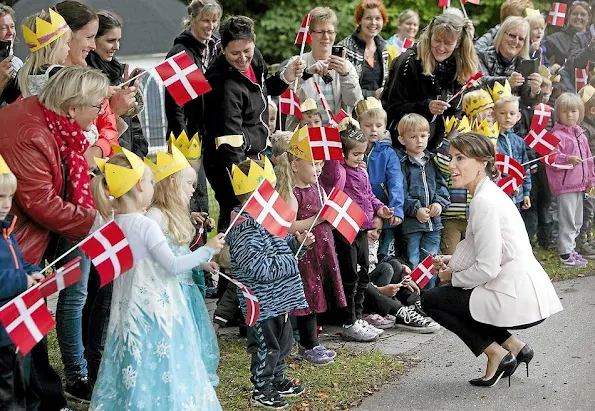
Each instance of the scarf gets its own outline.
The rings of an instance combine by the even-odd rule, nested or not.
[[[94,201],[90,191],[90,179],[88,171],[88,164],[83,154],[89,148],[89,143],[85,137],[80,126],[73,120],[49,110],[42,104],[40,104],[46,118],[46,121],[58,144],[61,159],[66,162],[68,175],[67,184],[67,199],[74,204],[86,208],[95,208]]]
[[[103,60],[95,51],[90,51],[86,59],[88,66],[98,69],[104,73],[108,78],[112,86],[117,86],[123,82],[124,69],[124,65],[122,64],[114,58],[108,62]]]

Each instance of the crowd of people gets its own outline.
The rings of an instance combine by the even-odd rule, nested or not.
[[[591,232],[595,215],[595,87],[576,75],[594,60],[595,7],[578,0],[568,6],[564,28],[546,27],[545,10],[537,10],[530,0],[504,0],[498,26],[480,34],[461,9],[447,7],[420,30],[419,13],[406,9],[398,16],[396,33],[386,41],[381,34],[389,22],[383,0],[359,0],[352,21],[339,21],[333,9],[321,6],[308,11],[309,51],[290,57],[272,74],[259,48],[253,20],[245,16],[227,16],[217,0],[190,0],[182,30],[167,57],[186,51],[213,89],[181,106],[165,91],[168,149],[153,159],[138,116],[144,107],[142,87],[132,79],[143,72],[116,60],[125,24],[115,11],[95,10],[77,0],[65,0],[22,19],[21,36],[30,52],[20,60],[11,50],[17,35],[14,10],[0,5],[0,98],[0,307],[44,279],[40,268],[62,256],[55,268],[80,257],[81,280],[60,291],[55,314],[57,339],[65,374],[65,386],[50,364],[45,337],[25,357],[19,353],[4,327],[0,327],[0,408],[12,410],[73,410],[66,397],[90,404],[90,410],[219,410],[217,329],[239,323],[251,357],[252,405],[272,409],[289,408],[288,398],[300,396],[307,389],[286,375],[286,359],[295,344],[298,358],[316,366],[330,366],[341,358],[319,340],[320,324],[339,324],[341,339],[363,343],[374,341],[388,328],[430,334],[443,327],[457,334],[475,355],[487,354],[486,374],[469,382],[477,386],[492,386],[525,363],[528,377],[534,350],[509,332],[538,325],[563,308],[546,273],[533,255],[533,247],[555,248],[563,267],[585,267],[595,256],[595,241]],[[113,219],[129,241],[135,267],[104,286],[90,258],[74,245]],[[285,239],[272,234],[244,209],[263,180],[269,181],[296,216]],[[342,190],[361,210],[365,218],[353,240],[319,215],[329,195]],[[343,160],[313,160],[308,129],[337,127],[341,140]],[[558,140],[550,156],[541,156],[524,138],[534,127],[536,107],[549,112],[543,127]],[[497,153],[524,167],[522,181],[507,194],[500,186],[512,175],[496,165]],[[253,322],[243,291],[218,273],[240,280],[258,299],[259,309]],[[422,288],[410,273],[431,256],[435,274]],[[299,115],[281,109],[278,97],[291,89],[299,100]],[[208,184],[220,206],[218,222],[209,215]],[[338,25],[356,24],[352,34],[337,42]],[[206,294],[219,298],[213,319],[205,307]]]

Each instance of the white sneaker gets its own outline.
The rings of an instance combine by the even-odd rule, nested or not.
[[[356,320],[362,323],[362,326],[374,333],[378,336],[382,335],[384,332],[384,330],[375,327],[366,321],[367,320],[359,319],[361,320]]]
[[[375,340],[378,338],[377,334],[366,328],[360,321],[356,321],[355,323],[349,326],[343,326],[340,333],[343,340],[347,341],[366,342],[370,342]]]

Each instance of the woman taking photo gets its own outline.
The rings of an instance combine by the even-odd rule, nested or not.
[[[379,35],[383,27],[388,21],[386,10],[381,0],[361,0],[355,8],[355,19],[357,26],[356,30],[348,37],[338,43],[345,48],[347,60],[351,62],[355,68],[364,98],[372,96],[380,99],[381,93],[388,76],[388,64],[389,56],[384,39]]]
[[[455,95],[468,79],[478,71],[478,62],[472,41],[473,24],[455,13],[446,13],[434,18],[423,31],[418,43],[401,55],[391,67],[388,82],[382,97],[383,106],[387,112],[388,128],[391,133],[395,146],[399,145],[397,138],[397,124],[405,114],[414,113],[424,116],[430,123],[430,138],[428,144],[428,150],[434,150],[444,136],[444,123],[443,116],[452,116],[458,112],[459,98],[447,103],[451,96]]]
[[[268,124],[268,95],[277,96],[283,93],[289,85],[302,75],[304,68],[304,61],[298,58],[293,58],[279,75],[268,76],[268,68],[261,53],[255,46],[254,22],[250,18],[243,16],[231,16],[223,23],[220,32],[223,52],[216,57],[207,70],[206,77],[212,89],[205,97],[205,120],[206,132],[203,139],[205,171],[220,207],[218,230],[223,232],[228,227],[232,208],[239,203],[233,191],[228,173],[232,164],[236,164],[249,157],[256,158],[265,150],[269,133]]]
[[[484,76],[482,80],[492,87],[496,81],[503,85],[507,80],[510,84],[513,94],[519,95],[523,106],[533,106],[541,101],[541,88],[542,78],[537,72],[531,74],[525,79],[521,73],[521,61],[529,58],[530,30],[529,23],[522,17],[511,16],[504,20],[494,39],[494,45],[478,52],[480,68]]]
[[[449,165],[453,187],[465,188],[472,196],[466,239],[459,243],[454,255],[434,258],[434,266],[441,282],[451,284],[431,289],[422,295],[422,309],[438,323],[459,336],[475,355],[486,354],[488,360],[484,376],[468,381],[474,386],[493,386],[503,377],[512,375],[520,363],[525,363],[527,368],[534,355],[531,347],[512,335],[508,330],[528,328],[543,322],[545,318],[563,309],[547,274],[535,257],[521,216],[513,202],[491,179],[494,175],[495,150],[492,142],[487,137],[477,133],[464,133],[450,139],[449,153],[452,158]]]

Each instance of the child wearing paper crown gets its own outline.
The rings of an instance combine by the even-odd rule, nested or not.
[[[308,98],[301,104],[300,109],[302,113],[302,118],[299,124],[299,129],[305,126],[310,127],[322,127],[322,114],[319,110],[314,99]]]
[[[489,92],[483,89],[477,89],[465,93],[462,99],[462,108],[470,124],[479,123],[486,119],[490,119],[493,111],[494,102]]]
[[[150,205],[154,190],[153,174],[140,158],[126,149],[117,149],[123,151],[108,160],[94,159],[104,175],[93,177],[91,188],[98,211],[107,219],[114,213],[114,219],[125,235],[134,256],[134,267],[114,280],[110,317],[105,347],[105,355],[102,359],[89,410],[119,410],[122,404],[150,404],[151,410],[181,410],[186,408],[205,410],[222,410],[201,356],[200,336],[194,317],[187,304],[177,276],[197,266],[209,269],[208,261],[224,246],[222,235],[210,240],[205,247],[184,255],[175,255],[159,224],[144,215],[143,211]],[[179,389],[182,384],[187,384],[187,390]]]
[[[151,168],[156,182],[152,202],[145,216],[158,223],[166,237],[169,245],[175,255],[186,255],[191,252],[189,245],[195,234],[196,229],[191,219],[189,205],[196,186],[197,174],[181,152],[177,149],[175,145],[171,145],[171,154],[159,151],[157,155],[156,164],[145,158],[145,164]],[[195,321],[196,327],[200,337],[199,341],[203,363],[208,374],[211,384],[216,388],[219,380],[216,373],[219,361],[219,353],[217,341],[215,334],[204,299],[206,290],[204,273],[195,267],[177,275],[178,282]],[[212,268],[218,269],[217,264],[211,263]]]
[[[235,278],[249,288],[259,300],[260,308],[260,315],[256,323],[248,329],[247,338],[248,350],[251,354],[251,381],[254,386],[250,401],[252,405],[275,409],[289,407],[284,397],[299,396],[305,389],[285,377],[286,359],[291,350],[293,342],[292,326],[287,314],[291,311],[308,308],[305,298],[295,254],[302,242],[308,247],[314,240],[313,234],[299,233],[281,238],[273,235],[247,213],[238,208],[231,215],[232,223],[226,238],[229,245],[231,261],[231,272]],[[264,178],[275,186],[276,177],[269,159],[264,156],[264,161],[245,160],[237,165],[233,165],[231,173],[232,185],[238,199],[244,206],[249,200]],[[245,298],[238,293],[242,310],[246,316],[246,307]],[[307,249],[303,248],[299,259]]]
[[[16,222],[16,216],[9,214],[17,184],[16,179],[0,155],[0,229],[2,233],[0,240],[0,306],[4,305],[38,282],[44,279],[44,275],[37,273],[41,270],[37,266],[24,262],[13,232]],[[26,400],[25,396],[26,388],[25,382],[29,379],[28,373],[30,361],[30,355],[24,357],[17,353],[15,345],[13,344],[4,327],[0,323],[0,410],[26,410]]]
[[[346,303],[338,265],[331,225],[322,219],[316,217],[322,208],[321,197],[322,189],[317,182],[324,162],[312,160],[307,128],[303,127],[294,133],[286,152],[278,157],[276,171],[278,181],[277,188],[280,195],[289,204],[294,201],[297,205],[297,219],[291,226],[290,231],[304,231],[313,227],[312,232],[317,240],[306,252],[298,264],[308,308],[292,311],[291,315],[296,317],[300,340],[298,354],[307,361],[318,366],[333,363],[337,353],[320,345],[317,334],[317,314],[333,309],[345,307]]]

